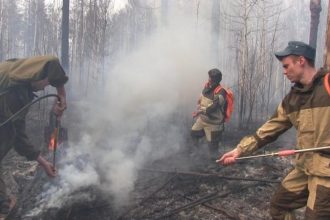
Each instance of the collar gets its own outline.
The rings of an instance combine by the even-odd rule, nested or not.
[[[294,92],[303,93],[309,92],[313,90],[314,88],[318,83],[328,72],[325,68],[320,68],[314,76],[310,85],[303,85],[300,83],[295,83],[292,87],[292,89]]]

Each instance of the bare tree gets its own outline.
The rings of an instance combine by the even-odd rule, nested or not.
[[[317,44],[317,36],[319,21],[320,17],[320,13],[322,9],[321,6],[321,0],[310,0],[310,10],[311,14],[310,29],[309,44],[315,48],[316,48]]]
[[[83,80],[83,74],[84,74],[83,70],[84,66],[82,65],[84,57],[84,52],[83,47],[84,49],[83,43],[84,45],[85,31],[85,10],[86,6],[84,0],[76,0],[78,1],[73,1],[73,8],[71,12],[72,20],[70,21],[72,32],[71,37],[72,41],[71,48],[71,56],[72,56],[70,68],[70,72],[75,72],[76,74],[71,76],[72,80],[73,81],[81,85]]]
[[[20,47],[19,41],[20,35],[20,29],[16,27],[21,27],[22,24],[21,15],[19,12],[17,2],[18,1],[14,0],[12,1],[6,1],[2,2],[1,21],[1,46],[2,48],[1,55],[3,59],[15,57],[19,57]]]
[[[62,33],[61,59],[62,64],[63,68],[67,71],[69,70],[69,10],[70,0],[63,0],[62,13]]]
[[[211,43],[211,48],[214,55],[214,59],[216,67],[217,66],[219,66],[220,59],[219,54],[219,47],[220,29],[220,1],[218,0],[213,0],[212,3],[212,15],[211,20],[212,24],[211,33],[212,38]]]
[[[251,26],[249,23],[251,19],[254,5],[255,7],[255,2],[247,0],[241,0],[233,2],[238,10],[234,16],[236,20],[233,20],[237,26],[233,30],[237,39],[238,44],[236,58],[238,69],[238,116],[238,126],[241,128],[245,126],[244,117],[247,112],[247,101],[251,96],[250,92],[251,78],[253,75],[253,73],[249,71],[251,64],[249,60],[252,52],[249,43],[251,36],[252,31]]]
[[[328,13],[327,22],[326,39],[325,51],[324,60],[324,65],[328,70],[330,67],[330,4],[328,4]]]
[[[276,38],[278,34],[278,26],[281,7],[279,2],[275,2],[266,0],[262,1],[242,0],[234,1],[236,13],[231,16],[232,28],[237,43],[236,46],[237,78],[238,82],[237,93],[238,101],[236,106],[238,106],[238,125],[240,128],[247,127],[256,119],[261,119],[268,116],[268,111],[270,95],[273,87],[271,83],[272,81],[273,62],[274,62],[273,54]]]
[[[21,30],[21,37],[19,41],[22,43],[23,50],[22,53],[25,56],[29,56],[47,54],[53,54],[57,55],[58,48],[57,33],[57,21],[53,15],[55,9],[50,7],[48,12],[44,0],[30,0],[25,2],[24,7],[22,19],[23,24]]]
[[[4,44],[3,39],[3,22],[4,24],[3,17],[3,0],[0,0],[0,29],[1,27],[0,32],[0,60],[3,60],[4,49],[3,46],[4,48],[3,42]]]

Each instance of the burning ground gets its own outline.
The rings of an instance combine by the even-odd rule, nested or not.
[[[10,219],[124,219],[270,219],[268,212],[270,198],[282,178],[291,167],[290,160],[286,158],[271,158],[243,161],[233,166],[222,167],[209,160],[206,153],[206,144],[202,142],[198,156],[191,157],[187,151],[190,143],[187,138],[186,147],[168,156],[151,161],[135,167],[135,179],[131,184],[132,188],[127,188],[125,177],[117,180],[123,182],[123,187],[115,186],[120,189],[129,191],[124,192],[125,204],[119,199],[118,195],[105,188],[103,184],[109,184],[106,178],[102,177],[104,171],[91,166],[92,158],[88,155],[73,153],[66,149],[71,147],[63,145],[58,155],[60,159],[58,166],[60,170],[58,177],[50,181],[44,174],[33,162],[27,162],[13,153],[7,157],[4,163],[5,174],[11,190],[18,196],[19,202]],[[228,150],[246,133],[227,128],[220,151]],[[278,150],[277,146],[287,146],[291,144],[286,141],[290,135],[282,138],[266,149],[270,151]],[[115,173],[118,177],[127,175],[127,173]]]

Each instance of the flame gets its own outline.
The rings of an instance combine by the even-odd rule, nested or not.
[[[58,132],[58,127],[57,129],[56,127],[51,135],[50,140],[48,145],[48,149],[52,151],[56,150],[57,146],[58,142],[57,144]]]

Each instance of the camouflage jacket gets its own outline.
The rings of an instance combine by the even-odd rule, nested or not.
[[[0,63],[0,93],[3,93],[0,96],[0,122],[4,121],[10,117],[18,111],[24,106],[33,100],[34,96],[30,83],[30,82],[44,79],[49,72],[49,67],[60,76],[65,76],[64,72],[61,68],[58,59],[52,56],[40,56],[24,59],[13,59]],[[35,160],[40,153],[29,141],[25,131],[25,118],[28,110],[21,114],[16,118],[2,127],[0,129],[0,159],[1,161],[11,148],[14,148],[20,155],[24,156],[29,160]],[[57,80],[52,80],[53,84]]]
[[[251,153],[265,145],[276,140],[277,137],[293,126],[297,131],[297,149],[301,149],[317,147],[330,146],[330,96],[326,90],[324,83],[326,71],[321,68],[314,77],[312,85],[308,86],[303,86],[298,84],[294,85],[289,93],[283,100],[278,107],[274,115],[264,124],[260,127],[254,135],[245,137],[241,141],[237,147],[243,153],[240,155],[246,155]],[[310,152],[296,155],[296,167],[304,171],[308,174],[323,176],[330,176],[330,152]]]
[[[224,89],[218,89],[218,87],[215,88],[206,92],[205,91],[205,87],[200,97],[198,102],[202,111],[202,112],[199,116],[203,122],[210,124],[218,125],[222,125],[224,122],[224,116],[226,100],[224,98],[226,94]]]

